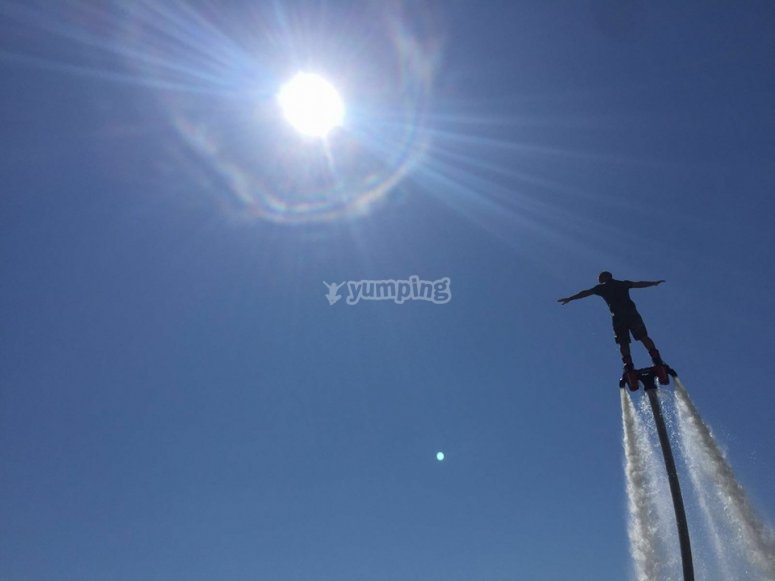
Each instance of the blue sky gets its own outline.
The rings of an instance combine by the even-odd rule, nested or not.
[[[772,356],[775,153],[775,8],[768,2],[463,2],[438,3],[230,2],[217,10],[208,2],[24,3],[2,0],[0,4],[0,171],[4,188],[0,201],[0,367],[0,578],[15,580],[402,580],[623,579],[629,574],[618,379],[621,367],[604,303],[595,297],[561,307],[555,300],[594,285],[600,269],[631,280],[667,279],[666,285],[632,292],[652,335],[727,451],[733,467],[765,519],[775,516],[775,401],[768,377]],[[294,135],[277,116],[273,96],[290,71],[318,67],[343,87],[349,118],[326,148]],[[452,280],[449,303],[368,301],[329,305],[323,283],[412,277]],[[633,345],[636,363],[649,362],[643,347]]]

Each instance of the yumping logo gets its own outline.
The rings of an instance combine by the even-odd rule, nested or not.
[[[346,283],[336,284],[329,284],[324,281],[324,285],[329,289],[329,292],[325,295],[328,300],[330,305],[335,304],[338,300],[342,298],[338,293],[339,288]]]
[[[338,294],[339,289],[346,284],[349,295],[346,301],[348,305],[355,305],[361,300],[391,300],[400,305],[408,300],[423,300],[432,302],[436,304],[444,304],[451,300],[450,278],[446,277],[433,281],[420,280],[418,276],[414,275],[407,280],[371,280],[349,281],[338,284],[332,284],[324,283],[329,292],[325,295],[331,306],[343,297]]]

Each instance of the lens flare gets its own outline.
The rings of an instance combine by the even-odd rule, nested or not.
[[[224,207],[239,216],[285,223],[301,223],[357,217],[374,209],[420,164],[428,145],[426,114],[440,46],[432,33],[431,15],[403,14],[404,8],[392,3],[370,5],[355,17],[328,18],[314,9],[277,5],[274,11],[248,11],[234,7],[225,9],[216,17],[176,2],[165,4],[138,2],[128,9],[124,55],[146,84],[172,88],[157,91],[178,138],[182,158],[188,162],[187,175],[196,178],[197,191],[206,190],[221,199]],[[304,71],[285,84],[287,71]],[[347,95],[346,124],[344,103],[334,85]]]

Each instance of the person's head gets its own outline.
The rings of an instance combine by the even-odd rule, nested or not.
[[[607,271],[604,271],[599,274],[598,279],[599,283],[603,284],[613,279],[612,273]]]

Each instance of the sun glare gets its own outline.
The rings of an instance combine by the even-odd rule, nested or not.
[[[341,125],[344,118],[344,105],[337,91],[330,82],[316,74],[302,72],[297,74],[281,88],[277,96],[278,101],[286,119],[295,129],[304,135],[312,137],[324,137],[333,129]]]

